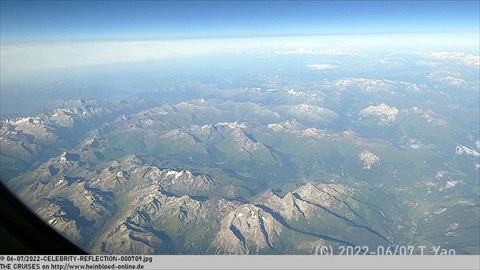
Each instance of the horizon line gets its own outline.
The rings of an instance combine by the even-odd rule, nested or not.
[[[407,34],[411,35],[428,34],[440,35],[445,34],[472,34],[476,35],[479,33],[475,31],[461,31],[463,32],[455,31],[416,31],[412,32],[400,31],[394,32],[334,32],[322,33],[300,34],[252,34],[230,35],[211,35],[173,36],[155,36],[133,37],[122,37],[100,38],[79,38],[57,39],[20,40],[0,40],[1,45],[21,44],[30,43],[74,42],[89,42],[102,41],[106,42],[115,41],[151,41],[174,40],[198,40],[221,39],[231,39],[254,38],[264,38],[287,37],[314,37],[337,36],[354,36],[358,35],[371,36],[396,35],[403,35]]]

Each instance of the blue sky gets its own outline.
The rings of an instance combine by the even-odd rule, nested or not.
[[[181,37],[259,36],[268,35],[304,35],[350,33],[405,33],[414,32],[453,33],[463,32],[479,33],[479,1],[313,1],[236,1],[198,1],[194,2],[180,1],[173,2],[161,1],[132,2],[128,1],[56,1],[52,2],[42,1],[29,2],[25,1],[1,1],[1,41],[26,41],[88,39],[115,39]]]

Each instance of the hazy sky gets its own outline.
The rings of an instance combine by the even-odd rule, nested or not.
[[[479,36],[479,1],[398,1],[197,1],[193,2],[181,1],[170,2],[164,1],[33,1],[1,1],[0,28],[0,61],[2,84],[16,77],[23,80],[43,69],[51,73],[55,69],[156,60],[167,62],[173,59],[193,57],[206,54],[256,52],[275,54],[298,50],[313,51],[317,54],[336,54],[369,47],[376,51],[403,49],[412,52],[427,50],[463,51],[478,56]]]
[[[169,2],[165,1],[47,1],[1,1],[1,41],[26,41],[80,39],[191,37],[254,35],[291,35],[349,33],[464,32],[478,32],[479,16],[479,1],[302,1],[198,1],[194,2],[182,1]]]

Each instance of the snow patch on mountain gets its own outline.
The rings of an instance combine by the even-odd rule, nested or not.
[[[371,169],[374,164],[376,164],[379,160],[379,158],[374,154],[366,150],[365,150],[358,155],[358,157],[362,162],[363,166],[363,170],[364,169],[368,170]]]
[[[457,145],[456,148],[455,153],[458,155],[468,155],[476,157],[480,157],[480,152],[476,151],[472,149],[462,145]]]
[[[419,54],[425,57],[430,58],[442,60],[451,60],[469,65],[480,66],[480,56],[461,52],[460,52],[435,51],[437,52],[420,52]]]
[[[384,103],[379,104],[381,105],[372,105],[363,109],[359,113],[360,117],[361,116],[367,117],[372,116],[380,118],[378,123],[381,125],[389,125],[393,122],[394,122],[399,112],[399,111],[396,107],[390,106]]]

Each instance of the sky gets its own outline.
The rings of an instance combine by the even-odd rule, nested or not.
[[[55,40],[100,39],[128,39],[210,37],[290,35],[345,34],[357,33],[393,33],[430,32],[439,33],[478,32],[479,24],[479,1],[251,1],[121,1],[8,1],[1,1],[1,42]]]
[[[264,1],[89,1],[10,1],[0,0],[0,69],[1,83],[10,82],[13,77],[25,81],[29,74],[36,74],[41,70],[49,70],[148,61],[169,61],[180,58],[185,59],[206,55],[256,52],[261,51],[271,54],[279,54],[295,51],[312,51],[317,54],[350,52],[367,47],[376,51],[401,48],[408,51],[437,50],[462,51],[479,55],[480,7],[479,1]]]

